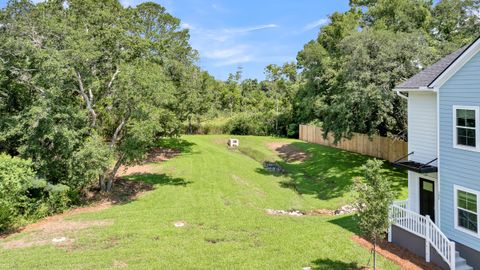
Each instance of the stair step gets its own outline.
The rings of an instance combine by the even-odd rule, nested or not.
[[[462,257],[461,257],[459,252],[457,250],[455,253],[455,266],[456,270],[474,270],[474,268],[468,265],[466,260]]]
[[[456,259],[456,263],[455,263],[457,268],[464,265],[467,265],[467,263],[465,259],[460,257],[457,257]]]
[[[457,265],[456,270],[474,270],[474,268],[470,266],[465,264],[466,265],[458,266]]]

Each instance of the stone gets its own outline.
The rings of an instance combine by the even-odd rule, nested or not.
[[[54,243],[59,243],[64,242],[68,239],[65,237],[55,237],[57,238],[53,238],[52,241]]]
[[[178,221],[174,223],[174,226],[177,228],[184,227],[186,224],[186,222],[182,221]]]

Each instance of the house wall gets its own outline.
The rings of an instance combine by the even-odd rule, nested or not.
[[[429,180],[434,181],[435,189],[435,218],[434,222],[438,225],[439,218],[440,216],[438,212],[439,206],[439,184],[438,180],[437,173],[420,174],[415,172],[409,171],[408,174],[408,190],[409,210],[419,213],[420,211],[420,183],[419,179],[422,178]]]
[[[436,93],[428,92],[409,92],[408,105],[408,153],[415,152],[409,159],[423,163],[429,162],[437,157],[437,100]],[[432,165],[436,165],[435,161]]]
[[[424,239],[409,232],[397,226],[393,225],[392,228],[392,242],[399,246],[400,246],[421,257],[425,258],[425,241]],[[435,249],[431,247],[430,250],[430,261],[434,264],[441,268],[446,270],[450,269],[448,265],[438,253]]]
[[[473,249],[480,251],[480,238],[464,232],[455,229],[454,222],[455,217],[454,200],[454,185],[458,185],[475,190],[480,190],[480,152],[471,151],[459,149],[453,147],[454,140],[453,135],[453,105],[480,106],[480,53],[478,53],[467,63],[451,78],[439,89],[439,119],[440,131],[439,142],[440,158],[439,163],[440,193],[441,229],[449,238]]]

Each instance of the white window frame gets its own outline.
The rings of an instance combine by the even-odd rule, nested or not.
[[[453,147],[459,149],[470,151],[473,151],[480,152],[480,108],[477,106],[463,106],[455,105],[454,104],[452,113],[453,117]],[[457,111],[458,109],[469,110],[474,110],[475,112],[475,143],[475,147],[463,145],[459,145],[457,142]]]
[[[480,239],[480,192],[478,191],[463,187],[462,186],[454,185],[454,225],[456,230],[463,232],[476,237]],[[475,194],[477,197],[477,231],[476,233],[463,227],[459,226],[458,221],[458,191],[469,192],[467,193]]]

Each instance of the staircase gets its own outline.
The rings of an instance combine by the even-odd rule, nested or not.
[[[474,270],[474,268],[468,265],[465,259],[461,257],[458,251],[456,251],[455,256],[455,269],[458,270]]]
[[[408,209],[408,201],[397,201],[391,206],[390,213],[390,217],[393,224],[422,238],[425,239],[425,258],[427,262],[430,262],[430,247],[433,247],[452,270],[474,270],[474,268],[468,265],[466,260],[460,256],[459,252],[455,248],[455,242],[449,240],[428,216],[423,216]],[[391,227],[389,233],[389,243],[391,240]]]

